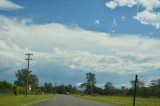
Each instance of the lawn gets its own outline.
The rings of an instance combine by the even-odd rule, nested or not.
[[[78,97],[91,100],[102,102],[104,102],[116,104],[122,106],[132,106],[132,99],[133,101],[132,97],[115,96],[78,96]],[[160,99],[158,98],[136,98],[136,106],[160,106]]]
[[[50,95],[52,94],[48,95],[50,94],[46,95],[29,95],[28,97],[22,96],[0,96],[0,106],[25,106],[29,104],[35,103],[40,101],[50,99],[56,97],[56,95]]]

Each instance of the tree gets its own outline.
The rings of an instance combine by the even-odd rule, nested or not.
[[[144,84],[145,85],[143,81],[140,81],[138,78],[136,85],[137,83],[136,87],[137,85],[137,96],[143,95],[144,88]],[[130,81],[131,85],[131,90],[130,88],[131,92],[130,93],[133,93],[134,86],[135,82],[135,80],[132,80]],[[131,94],[131,95],[132,95],[133,94]]]
[[[90,72],[86,74],[86,80],[87,80],[86,84],[86,88],[87,94],[89,94],[93,95],[93,90],[95,86],[96,82],[96,78],[95,74],[94,74]]]
[[[107,82],[105,85],[105,89],[104,90],[106,95],[113,95],[114,93],[114,87],[112,83],[113,82]]]
[[[93,89],[95,94],[102,95],[103,95],[103,89],[98,87],[96,87]]]
[[[29,83],[31,86],[33,90],[35,88],[38,87],[38,77],[36,75],[32,74],[29,76]]]
[[[52,93],[53,91],[53,87],[52,83],[46,83],[48,82],[44,83],[44,89],[45,93]]]
[[[66,85],[66,92],[70,93],[71,94],[77,93],[76,92],[76,87],[74,87],[70,84],[68,85]]]
[[[0,81],[0,91],[2,94],[3,95],[7,95],[7,92],[10,90],[12,90],[12,84],[9,83],[5,81]]]
[[[33,71],[29,71],[26,69],[21,68],[23,69],[17,71],[16,74],[17,81],[16,79],[15,84],[17,86],[21,86],[25,88],[25,87],[27,83],[27,73],[28,75],[28,84],[32,86],[32,88],[39,86],[38,85],[38,77],[35,75],[30,73]]]
[[[150,84],[150,88],[152,93],[152,96],[156,96],[160,97],[160,79],[156,79],[158,80],[151,80]]]
[[[122,86],[120,90],[122,92],[119,94],[123,95],[127,95],[128,91],[128,90],[129,89],[124,86]]]
[[[57,87],[58,93],[63,94],[67,93],[66,92],[66,86],[65,85],[61,85]]]

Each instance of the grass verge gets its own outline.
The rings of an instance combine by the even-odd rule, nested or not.
[[[30,104],[45,100],[50,99],[56,97],[56,95],[46,94],[42,95],[28,95],[27,97],[23,96],[0,96],[0,106],[26,106]]]
[[[103,102],[115,104],[122,106],[132,106],[132,99],[133,101],[132,97],[115,96],[77,96],[84,99],[95,100],[93,101]],[[158,98],[136,98],[136,106],[160,106],[160,99]]]

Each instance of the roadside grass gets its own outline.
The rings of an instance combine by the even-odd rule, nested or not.
[[[0,96],[0,106],[26,106],[30,104],[45,100],[50,99],[56,97],[56,95],[52,94],[54,95],[50,94],[45,94],[43,95],[28,95],[27,97],[23,96]]]
[[[115,96],[76,96],[84,99],[95,100],[93,101],[104,102],[114,104],[116,104],[122,106],[132,106],[133,100],[133,98],[131,97]],[[160,106],[160,99],[158,98],[136,98],[136,106]]]

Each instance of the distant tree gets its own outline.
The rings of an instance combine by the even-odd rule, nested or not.
[[[46,83],[48,82],[44,83],[44,92],[47,93],[53,93],[53,87],[52,83]]]
[[[22,70],[18,70],[15,75],[16,75],[17,80],[15,81],[15,85],[20,86],[26,87],[25,86],[27,82],[27,69],[20,69]],[[31,71],[30,72],[29,70],[28,75],[30,75]]]
[[[94,94],[103,95],[103,89],[98,87],[94,87],[93,92],[94,90]]]
[[[23,86],[25,88],[27,81],[27,73],[28,75],[28,84],[32,86],[32,88],[39,86],[38,85],[38,77],[35,75],[30,73],[33,71],[29,71],[26,69],[20,69],[22,70],[18,70],[15,75],[16,75],[17,80],[16,80],[14,84],[17,86]]]
[[[86,81],[87,79],[86,84],[86,88],[87,94],[89,94],[93,95],[93,90],[95,86],[96,82],[96,78],[95,74],[94,74],[90,72],[86,74]]]
[[[137,83],[137,88],[140,88],[144,87],[144,82],[139,80],[138,78]],[[133,80],[131,80],[130,83],[131,83],[131,87],[134,88],[135,81]]]
[[[63,94],[67,93],[66,92],[66,86],[65,85],[61,85],[57,87],[58,93]]]
[[[108,82],[105,84],[105,88],[104,91],[106,95],[113,95],[114,93],[114,87],[112,83],[113,82]]]
[[[72,94],[76,93],[77,89],[76,91],[76,87],[74,87],[70,84],[68,85],[66,85],[66,92],[70,92],[68,93]]]
[[[86,83],[82,83],[82,85],[81,83],[79,87],[83,94],[84,92],[85,94],[86,84]]]
[[[152,96],[156,96],[160,97],[160,79],[156,79],[158,80],[151,80],[150,85],[150,89],[152,93]]]
[[[144,89],[144,85],[145,85],[143,81],[140,81],[138,78],[137,83],[137,96],[144,95],[142,94],[144,90],[142,89]],[[133,95],[133,91],[135,82],[135,80],[131,80],[130,83],[131,83],[131,87],[130,91],[131,95]]]
[[[124,86],[122,86],[120,90],[121,90],[120,96],[121,95],[127,95],[128,93],[128,88],[127,88]]]
[[[38,87],[38,82],[39,84],[38,79],[38,77],[36,75],[32,74],[29,76],[29,83],[31,86],[33,90],[34,88]]]
[[[9,83],[5,81],[0,81],[0,93],[3,95],[7,95],[7,92],[10,90],[12,90],[12,84]]]

